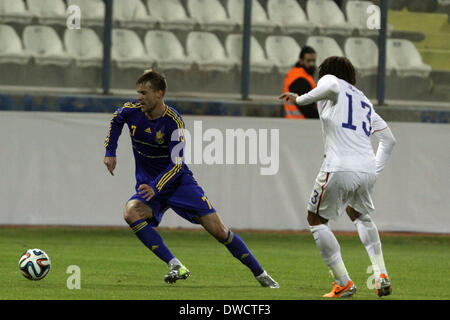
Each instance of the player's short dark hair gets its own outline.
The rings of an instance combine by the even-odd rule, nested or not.
[[[167,83],[166,79],[164,75],[154,70],[147,70],[137,79],[136,84],[137,85],[150,83],[153,90],[159,91],[163,91],[163,95],[166,92],[167,88]]]
[[[309,46],[304,46],[306,47],[303,47],[300,53],[299,58],[302,59],[304,58],[305,54],[316,54],[316,52],[313,48]]]
[[[324,60],[319,67],[319,79],[325,75],[330,74],[336,76],[336,77],[346,81],[354,86],[356,83],[356,73],[355,69],[353,65],[347,57],[332,56]]]

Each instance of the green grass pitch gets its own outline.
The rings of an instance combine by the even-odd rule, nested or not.
[[[262,288],[247,268],[238,261],[218,242],[205,232],[193,230],[158,230],[172,251],[191,271],[191,277],[172,285],[165,284],[163,278],[168,269],[166,265],[154,256],[128,229],[35,227],[37,228],[0,228],[1,267],[0,278],[0,299],[99,299],[202,300],[283,300],[320,299],[323,294],[331,290],[332,279],[322,259],[310,234],[300,234],[269,232],[238,232],[263,266],[280,283],[281,289]],[[393,284],[393,294],[380,299],[450,299],[450,236],[395,236],[381,235],[386,264]],[[371,262],[357,235],[338,235],[344,261],[351,277],[359,289],[352,299],[379,299],[374,290],[367,287],[369,275],[366,271]],[[40,281],[30,281],[22,276],[17,265],[22,252],[31,248],[39,248],[47,252],[52,262],[51,269],[47,277]],[[78,265],[81,270],[81,289],[68,290],[66,283],[71,274],[66,273],[69,265]]]

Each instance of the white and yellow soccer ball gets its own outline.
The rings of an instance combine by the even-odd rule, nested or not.
[[[49,256],[42,250],[37,248],[33,249],[29,249],[23,253],[19,260],[19,268],[24,277],[31,280],[40,280],[44,278],[48,273],[50,269],[51,263]]]

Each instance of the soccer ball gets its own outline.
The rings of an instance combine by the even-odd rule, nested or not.
[[[51,263],[50,259],[46,253],[42,250],[36,248],[34,249],[30,249],[23,253],[19,261],[19,268],[24,277],[31,280],[40,280],[44,278],[49,272]]]

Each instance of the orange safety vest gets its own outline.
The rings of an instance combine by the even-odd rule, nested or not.
[[[285,79],[284,84],[283,92],[289,92],[289,88],[292,83],[299,78],[305,78],[310,84],[312,89],[316,88],[316,84],[313,77],[305,71],[304,67],[293,67],[287,74]],[[284,104],[285,118],[294,119],[305,119],[305,117],[298,109],[296,105]]]

